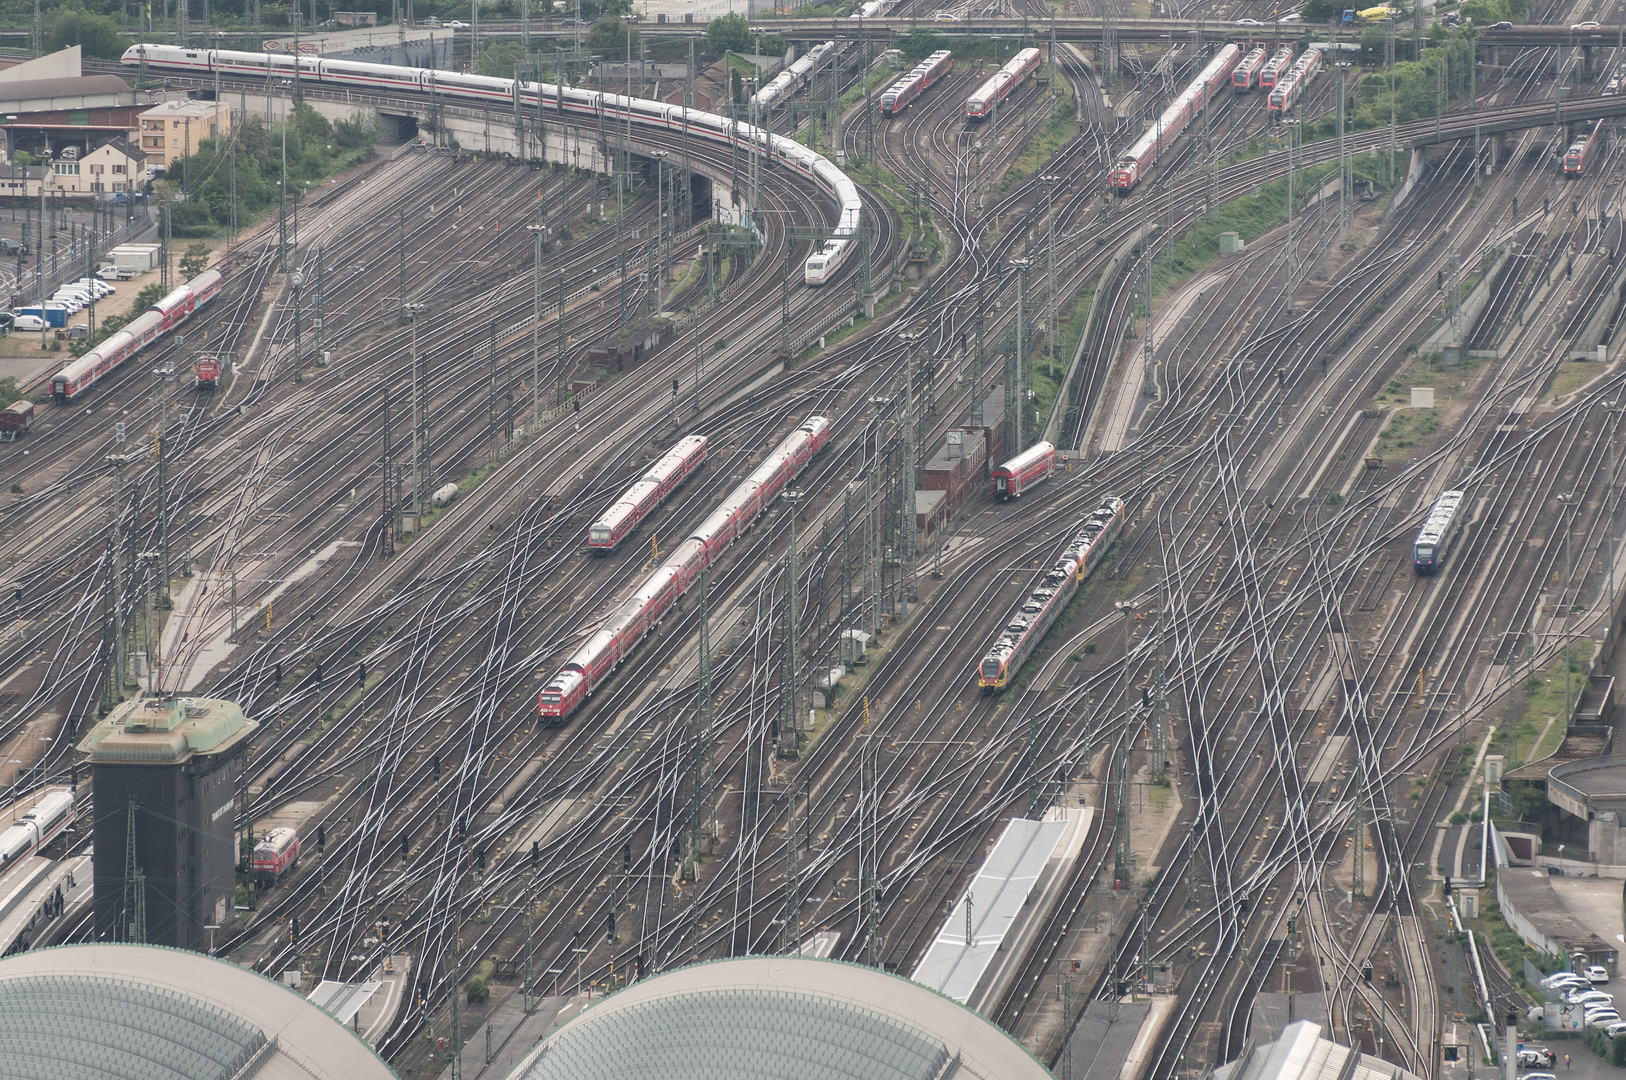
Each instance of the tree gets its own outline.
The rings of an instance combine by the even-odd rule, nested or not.
[[[737,104],[746,101],[745,97],[740,73],[736,69],[731,72],[731,89],[733,102]]]
[[[27,167],[36,164],[36,160],[32,155],[25,151],[18,149],[13,156],[13,161],[16,166]]]
[[[523,47],[519,41],[497,41],[485,47],[476,64],[475,73],[482,76],[501,78],[513,78],[516,66],[524,60]]]
[[[183,275],[189,279],[203,272],[208,266],[210,251],[205,243],[199,241],[188,246],[180,262],[180,269]]]
[[[120,32],[116,21],[111,17],[74,8],[59,8],[54,17],[49,37],[49,49],[53,51],[76,45],[80,46],[85,57],[109,60],[116,60],[133,44],[132,40]]]
[[[744,52],[749,48],[751,36],[749,23],[745,16],[736,12],[731,12],[713,19],[708,23],[706,32],[708,53],[719,54],[729,51]]]
[[[604,18],[593,24],[587,36],[587,45],[590,51],[603,56],[612,61],[624,59],[627,54],[629,30],[631,34],[631,47],[635,56],[639,51],[639,33],[619,18]]]
[[[0,378],[0,408],[4,408],[21,399],[23,395],[19,388],[15,377]]]

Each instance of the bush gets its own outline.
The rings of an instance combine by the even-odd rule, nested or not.
[[[10,486],[11,493],[15,494],[19,494],[23,493],[23,488],[19,482],[13,482]]]
[[[468,981],[464,987],[468,1002],[472,1004],[485,1003],[489,998],[489,987],[484,979],[476,977]]]

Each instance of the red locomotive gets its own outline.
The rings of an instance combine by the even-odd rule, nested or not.
[[[273,828],[254,848],[251,857],[251,870],[257,882],[263,886],[274,883],[296,866],[300,852],[300,843],[297,830],[290,827]]]

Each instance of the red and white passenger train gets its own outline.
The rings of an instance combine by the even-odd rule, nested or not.
[[[662,503],[690,474],[704,463],[708,443],[704,436],[691,435],[685,437],[663,456],[589,527],[588,546],[593,551],[606,554],[614,551],[631,531]]]
[[[1242,59],[1232,73],[1232,86],[1236,92],[1247,92],[1253,89],[1257,82],[1259,72],[1265,62],[1267,49],[1261,45],[1249,51]]]
[[[901,115],[916,98],[952,69],[952,51],[940,49],[929,56],[906,75],[899,79],[881,95],[880,105],[883,115],[890,116]]]
[[[1041,441],[995,468],[991,475],[991,492],[1000,502],[1019,497],[1028,488],[1047,479],[1054,473],[1057,457],[1056,448],[1049,442]]]
[[[1600,141],[1603,124],[1602,119],[1593,122],[1590,128],[1571,143],[1564,153],[1561,168],[1561,175],[1565,178],[1578,178],[1583,175],[1596,146]]]
[[[1119,158],[1110,175],[1110,182],[1119,194],[1127,194],[1150,169],[1155,162],[1221,89],[1228,85],[1240,57],[1240,48],[1234,44],[1223,47],[1194,80],[1174,100],[1154,123]]]
[[[1318,73],[1322,55],[1320,50],[1312,48],[1301,55],[1287,72],[1279,77],[1267,100],[1267,109],[1278,116],[1291,112],[1300,97],[1307,89]]]
[[[198,309],[210,302],[219,292],[223,279],[219,271],[207,270],[165,296],[144,313],[99,345],[65,367],[52,380],[52,395],[58,403],[73,400],[148,346],[152,341],[183,323]]]
[[[599,628],[538,693],[538,715],[548,722],[559,723],[572,714],[604,681],[728,545],[747,528],[829,440],[830,422],[825,416],[811,416],[779,444],[667,558],[632,596],[610,610]]]
[[[1270,90],[1276,86],[1279,79],[1291,66],[1295,53],[1293,46],[1283,45],[1261,66],[1258,85],[1261,89]]]
[[[979,85],[966,101],[965,114],[969,120],[981,120],[993,114],[997,108],[1020,84],[1025,77],[1040,66],[1041,54],[1037,48],[1024,48],[1016,53],[999,71]]]

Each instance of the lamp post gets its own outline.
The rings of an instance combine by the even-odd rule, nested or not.
[[[295,270],[288,279],[293,290],[294,304],[293,313],[294,347],[292,359],[293,369],[293,381],[297,384],[302,383],[301,355],[301,291],[306,279],[302,270]]]
[[[1575,505],[1575,491],[1558,494],[1555,499],[1571,512],[1567,518],[1561,510],[1561,527],[1564,533],[1565,566],[1560,598],[1562,620],[1560,629],[1562,649],[1561,653],[1565,676],[1565,700],[1563,722],[1568,725],[1571,715],[1571,676],[1569,658],[1568,628],[1571,603],[1568,597],[1571,577],[1571,558],[1570,535]]]

